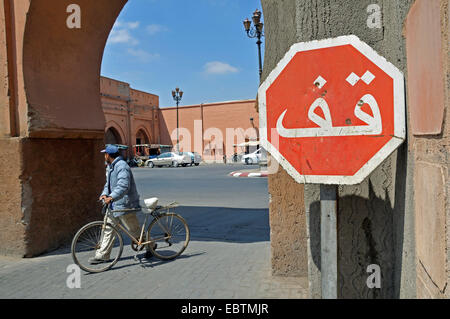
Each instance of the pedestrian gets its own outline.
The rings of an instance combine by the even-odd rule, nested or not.
[[[111,209],[115,210],[132,209],[140,209],[139,197],[133,175],[129,166],[119,153],[118,147],[109,144],[103,152],[105,157],[106,171],[106,182],[102,193],[99,199],[104,201],[105,204],[111,204]],[[96,264],[109,261],[111,252],[114,242],[113,233],[110,227],[106,227],[103,233],[102,241],[100,247],[96,252],[94,257],[89,259],[90,264]],[[109,217],[107,222],[113,225],[121,222],[134,237],[139,240],[141,230],[139,222],[135,213],[128,213],[122,212]],[[147,248],[146,257],[150,257],[151,253]]]

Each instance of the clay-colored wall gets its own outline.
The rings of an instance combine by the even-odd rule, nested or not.
[[[9,104],[14,103],[8,93],[10,86],[10,81],[8,75],[9,72],[8,67],[8,42],[10,39],[11,29],[7,30],[8,25],[7,25],[6,21],[9,17],[5,16],[5,3],[3,0],[0,4],[0,62],[1,60],[0,69],[0,80],[1,78],[0,93],[1,98],[0,102],[3,107],[1,108],[0,113],[0,132],[1,136],[9,136],[14,135],[14,130],[11,126],[11,105]]]
[[[118,1],[101,0],[93,2],[88,0],[81,0],[76,3],[81,7],[82,21],[81,29],[69,29],[66,24],[67,16],[66,9],[73,2],[69,0],[52,1],[51,6],[47,0],[32,0],[30,7],[24,37],[24,75],[27,94],[29,121],[29,135],[35,137],[62,137],[71,136],[74,131],[81,131],[77,136],[85,136],[91,132],[97,136],[103,132],[105,125],[105,121],[101,107],[100,93],[100,68],[105,44],[113,24],[126,1]]]
[[[450,297],[448,290],[450,265],[450,244],[449,235],[450,218],[448,156],[448,139],[450,135],[449,125],[450,121],[449,102],[450,91],[449,68],[449,2],[442,0],[417,0],[409,13],[405,26],[405,34],[407,41],[408,63],[408,94],[411,106],[409,110],[411,121],[408,146],[414,154],[414,205],[416,225],[416,256],[417,278],[417,298],[446,298]]]
[[[2,149],[0,157],[0,181],[0,203],[2,207],[0,211],[0,244],[0,254],[5,255],[14,255],[23,256],[27,252],[25,238],[26,232],[25,217],[21,210],[22,204],[22,191],[27,191],[22,186],[21,178],[23,161],[22,152],[22,143],[20,138],[12,138],[6,139],[2,138],[0,141],[0,149]]]
[[[176,108],[162,108],[158,110],[158,117],[159,121],[160,131],[161,144],[166,145],[176,145],[176,140],[172,141],[171,134],[174,128],[176,128]]]
[[[7,50],[2,51],[0,57],[3,69],[1,79],[3,82],[1,86],[5,90],[2,95],[5,107],[0,119],[2,123],[0,133],[3,136],[24,136],[27,132],[27,128],[28,112],[26,95],[24,90],[23,43],[24,33],[26,22],[26,15],[30,5],[29,1],[21,0],[16,1],[8,0],[1,3],[1,23],[0,30],[5,46],[1,46]]]
[[[120,143],[126,145],[131,145],[130,134],[130,124],[128,120],[128,101],[130,98],[131,89],[129,84],[124,82],[104,77],[100,77],[100,91],[102,107],[106,123],[105,132],[113,126],[119,134],[121,139]]]
[[[145,92],[139,90],[131,89],[130,96],[134,103],[138,105],[148,105],[159,106],[159,97],[156,95]]]
[[[112,127],[118,131],[122,139],[121,143],[129,146],[130,150],[128,155],[131,156],[131,149],[136,143],[136,136],[139,130],[144,131],[149,143],[154,144],[158,143],[159,139],[159,121],[156,115],[159,105],[159,96],[141,91],[132,89],[128,83],[105,77],[101,77],[100,82],[102,107],[106,122],[106,126],[105,131]]]
[[[129,99],[130,97],[131,91],[130,84],[117,80],[101,76],[100,81],[100,94],[109,96],[108,95],[115,98],[125,99]]]
[[[191,143],[190,141],[191,149],[186,151],[195,151],[205,156],[209,156],[203,151],[207,150],[210,143],[214,145],[214,136],[220,132],[223,139],[223,143],[215,143],[220,145],[215,145],[216,149],[216,160],[222,161],[223,152],[230,158],[234,153],[234,149],[233,144],[241,143],[245,141],[245,136],[238,134],[243,137],[238,142],[238,137],[234,136],[234,141],[229,139],[234,134],[231,134],[227,140],[227,131],[239,129],[253,135],[252,137],[257,138],[258,132],[252,128],[250,118],[254,118],[254,125],[257,130],[259,129],[259,117],[255,107],[255,100],[246,100],[244,101],[239,101],[205,104],[179,107],[179,115],[180,141],[182,134],[182,128],[190,131]],[[161,136],[162,144],[172,145],[176,145],[176,107],[161,109],[160,114]],[[242,149],[237,149],[237,152],[242,152]],[[174,139],[171,139],[172,131]],[[213,156],[208,160],[214,160]],[[203,114],[203,123],[202,120],[202,112]]]
[[[8,95],[8,70],[7,47],[7,34],[5,18],[5,13],[4,0],[0,4],[0,62],[1,60],[0,69],[0,78],[2,81],[0,87],[0,98],[1,96],[0,104],[3,106],[0,111],[0,136],[11,136],[11,130],[10,123],[11,125],[10,114],[10,98]]]
[[[272,274],[284,276],[299,276],[306,277],[308,273],[308,258],[307,254],[308,242],[304,196],[304,186],[297,183],[286,172],[283,168],[279,166],[279,171],[274,174],[270,174],[268,179],[270,199],[271,256]],[[266,50],[264,60],[263,80],[270,72],[289,49],[290,45],[296,42],[297,29],[296,14],[296,5],[295,1],[278,2],[274,1],[262,1],[266,32]]]
[[[83,225],[90,221],[101,220],[101,208],[98,203],[98,197],[104,185],[104,159],[100,151],[104,147],[103,140],[69,139],[23,139],[21,153],[24,158],[21,175],[19,180],[22,187],[22,201],[23,223],[26,229],[25,242],[26,246],[25,257],[35,256],[45,251],[55,249],[71,241],[75,232]]]
[[[128,145],[129,143],[129,133],[128,135],[129,130],[128,129],[127,114],[114,113],[110,111],[106,112],[105,111],[105,116],[107,119],[106,126],[106,130],[110,129],[112,126],[119,134],[121,139],[119,144]]]
[[[58,247],[69,242],[76,231],[85,223],[101,218],[97,201],[98,195],[104,184],[104,171],[103,158],[100,151],[103,147],[103,140],[73,139],[33,139],[13,138],[11,139],[0,139],[0,147],[4,150],[0,159],[1,168],[0,175],[1,184],[0,197],[1,208],[0,215],[0,254],[30,257]]]
[[[248,137],[255,140],[258,138],[259,130],[259,116],[255,108],[255,100],[245,101],[241,103],[235,104],[231,103],[226,106],[219,107],[211,105],[203,106],[205,135],[204,136],[206,142],[208,139],[207,128],[216,127],[223,133],[224,152],[228,158],[234,154],[234,149],[233,144],[245,142],[245,137],[241,135],[234,137],[234,140],[229,140],[230,137],[227,136],[227,129],[230,130],[243,129],[243,131],[247,131]],[[256,127],[253,129],[250,118],[253,118],[253,125]],[[243,151],[243,148],[238,148],[237,151],[239,153]]]
[[[307,250],[307,240],[305,211],[304,196],[304,185],[298,184],[283,170],[275,175],[269,175],[269,193],[271,194],[270,207],[270,219],[271,257],[272,271],[273,275],[306,277],[308,268]],[[287,189],[291,190],[286,193]]]
[[[186,106],[184,107],[180,107],[178,111],[179,123],[180,151],[195,151],[201,154],[202,150],[201,146],[195,145],[194,134],[194,121],[201,120],[201,109],[198,107]],[[167,145],[176,145],[177,134],[176,131],[177,124],[176,117],[176,108],[174,109],[161,109],[161,115],[160,120],[164,121],[166,127],[167,125],[167,131],[161,136],[163,137],[162,144]],[[201,134],[201,129],[199,133]]]

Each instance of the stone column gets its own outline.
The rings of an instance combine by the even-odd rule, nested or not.
[[[307,251],[307,230],[304,200],[304,186],[297,183],[280,167],[278,173],[269,175],[270,210],[271,252],[272,274],[283,276],[300,276],[304,277],[308,276]],[[266,39],[264,65],[262,82],[293,44],[297,42],[296,1],[263,1],[262,2],[265,26],[265,35]]]

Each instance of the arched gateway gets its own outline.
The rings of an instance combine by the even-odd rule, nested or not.
[[[100,99],[100,68],[104,49],[110,30],[127,0],[60,0],[56,1],[40,0],[0,0],[0,81],[0,100],[3,106],[0,115],[0,147],[2,151],[0,158],[0,254],[31,256],[39,254],[66,242],[77,229],[88,220],[98,219],[98,208],[97,197],[104,181],[104,164],[100,151],[104,144],[105,122]],[[70,5],[75,2],[80,6],[80,29],[67,21],[72,12],[67,12]]]

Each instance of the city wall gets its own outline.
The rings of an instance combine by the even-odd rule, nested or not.
[[[199,153],[208,161],[218,161],[223,162],[223,154],[229,159],[233,155],[235,151],[239,153],[245,151],[245,148],[233,146],[252,140],[258,140],[259,128],[259,117],[255,107],[256,100],[244,100],[242,101],[236,101],[213,103],[207,103],[198,105],[182,106],[178,107],[178,119],[180,146],[180,151],[194,151]],[[161,144],[170,145],[177,145],[177,109],[176,107],[160,108],[160,124]]]

